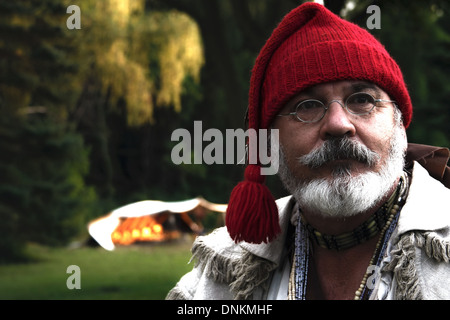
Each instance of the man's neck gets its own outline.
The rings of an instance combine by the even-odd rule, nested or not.
[[[376,249],[379,236],[378,235],[366,241],[341,251],[321,247],[319,244],[312,240],[312,256],[311,256],[308,276],[307,299],[353,299],[355,296],[355,292],[359,287],[365,274]],[[386,203],[397,187],[398,181],[392,188],[373,208],[355,216],[343,218],[326,218],[320,215],[311,213],[306,210],[302,212],[307,223],[322,233],[332,235],[339,235],[353,230],[370,218],[381,207]]]
[[[323,248],[314,243],[310,263],[308,277],[308,283],[306,295],[308,300],[314,299],[327,300],[350,300],[354,299],[356,290],[358,289],[370,263],[372,257],[379,237],[375,237],[367,242],[343,251],[337,251]]]

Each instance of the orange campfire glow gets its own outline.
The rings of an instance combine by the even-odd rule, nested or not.
[[[204,227],[202,222],[208,212],[222,213],[220,221],[218,225],[223,225],[227,204],[216,204],[208,201],[201,197],[196,198],[182,201],[171,202],[167,202],[156,200],[143,200],[120,207],[112,211],[108,214],[91,221],[88,225],[88,230],[91,237],[101,246],[107,250],[111,251],[118,245],[129,245],[134,243],[153,242],[164,242],[178,239],[182,239],[187,235],[197,236],[204,233]]]
[[[162,223],[164,221],[158,221],[150,216],[144,216],[140,217],[133,217],[125,218],[114,231],[111,236],[112,240],[114,244],[128,245],[140,241],[162,241],[175,238],[179,236],[178,231],[165,232]]]

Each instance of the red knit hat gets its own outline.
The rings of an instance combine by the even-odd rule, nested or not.
[[[373,37],[370,33],[356,25],[340,18],[320,4],[308,2],[298,7],[287,14],[269,38],[257,57],[252,73],[250,84],[248,113],[250,129],[267,129],[276,115],[290,99],[304,89],[317,84],[341,80],[364,80],[374,83],[385,91],[397,104],[402,113],[405,129],[410,124],[412,113],[412,105],[400,68],[387,52],[382,44]],[[230,235],[236,242],[241,241],[256,243],[271,241],[280,231],[277,208],[273,197],[264,183],[264,177],[260,175],[261,165],[248,165],[245,171],[245,180],[236,186],[231,194],[226,217],[226,224]]]

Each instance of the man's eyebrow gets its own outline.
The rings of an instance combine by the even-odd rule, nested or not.
[[[382,91],[381,90],[379,87],[372,83],[366,82],[357,82],[351,84],[351,87],[354,92],[357,92],[365,90],[370,89],[374,91],[378,94]]]
[[[314,92],[315,87],[313,86],[309,86],[311,87],[308,87],[304,89],[302,89],[299,93],[299,95],[312,95]]]

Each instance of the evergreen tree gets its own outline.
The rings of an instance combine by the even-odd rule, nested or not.
[[[40,116],[36,119],[31,118],[27,120],[2,117],[0,135],[0,175],[2,179],[0,185],[0,218],[2,219],[0,245],[0,260],[19,258],[21,253],[21,246],[30,241],[51,245],[58,245],[65,244],[84,229],[89,218],[92,218],[92,210],[94,206],[95,194],[93,188],[85,186],[84,179],[89,167],[87,153],[80,136],[65,125],[59,124]]]
[[[47,244],[64,244],[85,228],[86,218],[92,208],[95,192],[83,183],[88,170],[87,150],[80,135],[73,131],[66,121],[66,115],[74,103],[77,93],[77,88],[74,84],[77,74],[77,65],[73,59],[73,39],[67,31],[66,24],[67,15],[65,3],[58,0],[32,1],[0,2],[0,110],[2,114],[0,125],[0,216],[2,222],[0,226],[0,261],[5,261],[23,258],[23,248],[27,241],[34,241]]]

